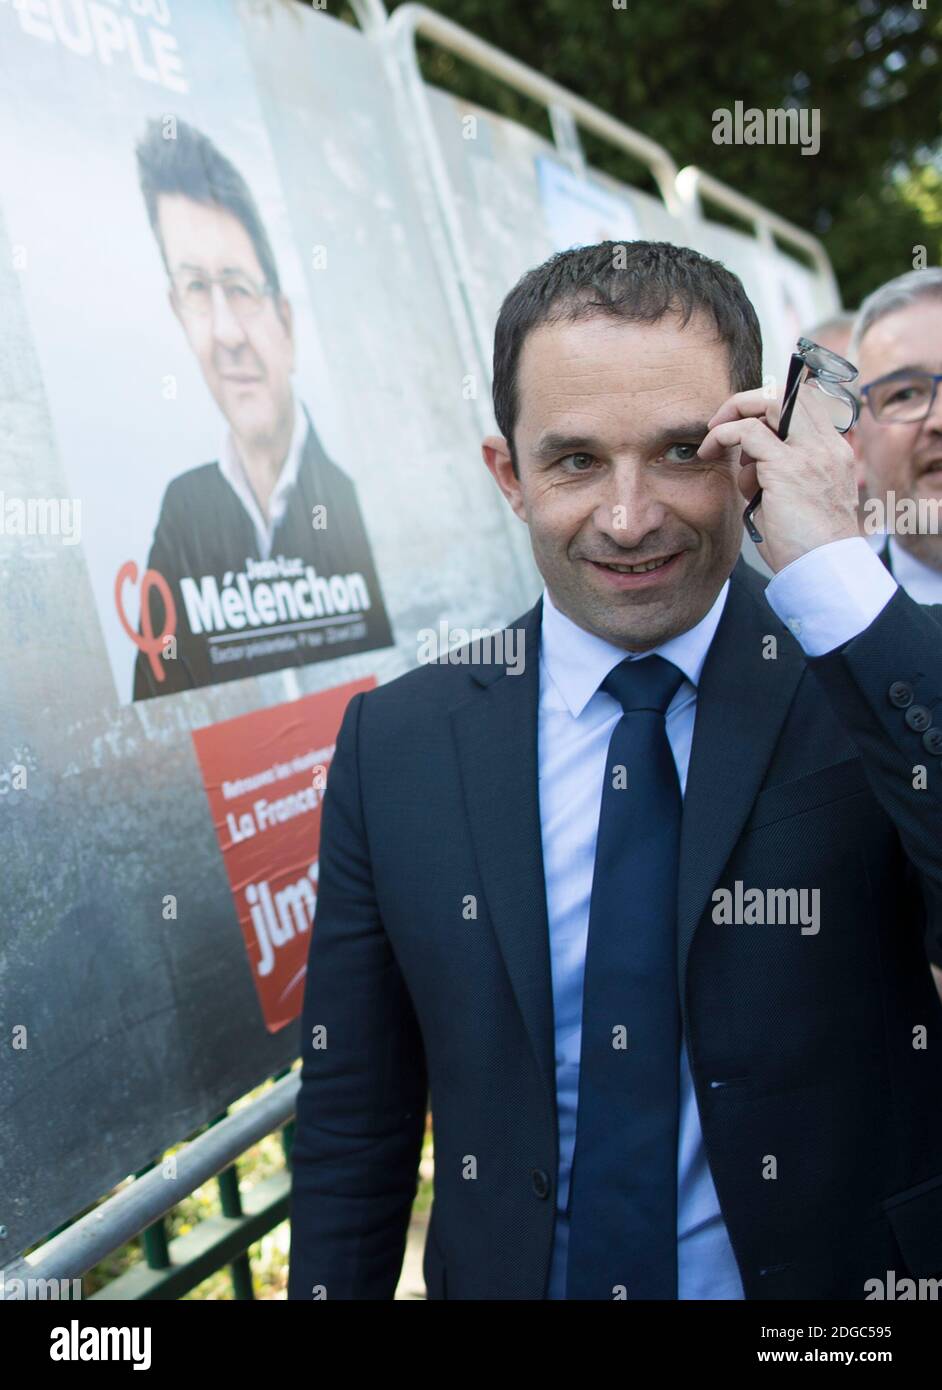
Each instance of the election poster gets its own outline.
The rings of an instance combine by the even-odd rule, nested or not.
[[[357,459],[343,458],[345,429],[331,384],[330,363],[300,261],[318,244],[318,226],[295,229],[288,219],[270,135],[262,116],[236,7],[226,0],[19,0],[0,4],[0,198],[42,371],[45,393],[63,468],[81,519],[81,539],[118,700],[122,705],[390,646],[393,638],[364,514]]]
[[[266,708],[194,731],[192,736],[265,1024],[270,1034],[279,1031],[301,1012],[311,929],[316,908],[321,807],[338,731],[346,705],[355,693],[375,687],[375,678],[368,677],[279,706]]]

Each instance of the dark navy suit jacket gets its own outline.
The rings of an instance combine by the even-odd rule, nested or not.
[[[809,660],[763,598],[766,580],[740,560],[702,673],[683,815],[678,897],[678,987],[706,1150],[748,1299],[864,1299],[867,1279],[942,1274],[942,1010],[925,960],[924,935],[942,926],[942,753],[929,753],[925,735],[942,724],[942,607],[922,608],[900,589],[865,632],[832,653]],[[526,634],[526,671],[512,676],[500,664],[426,665],[350,701],[339,734],[323,811],[319,888],[301,1033],[303,1068],[294,1145],[289,1298],[390,1299],[399,1277],[429,1096],[434,1123],[435,1195],[423,1266],[430,1299],[545,1298],[553,1233],[557,1160],[553,1005],[537,782],[540,602],[514,624]],[[748,888],[819,888],[821,926],[816,936],[782,925],[718,925],[712,917],[712,893],[741,880]],[[769,1154],[777,1158],[777,1180],[762,1177]],[[927,767],[928,787],[913,786],[916,765]],[[777,637],[777,658],[767,660],[769,634]]]

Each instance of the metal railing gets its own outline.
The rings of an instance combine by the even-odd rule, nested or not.
[[[417,38],[422,37],[543,106],[549,116],[554,146],[562,161],[582,178],[590,172],[579,136],[580,127],[641,162],[653,176],[667,212],[678,220],[693,245],[696,227],[704,225],[703,198],[735,214],[749,225],[763,251],[775,253],[777,242],[796,249],[808,257],[836,308],[841,298],[827,253],[818,238],[692,165],[680,171],[666,148],[452,21],[416,2],[399,6],[382,26],[373,21],[365,29],[371,39],[386,47],[388,74],[408,103],[414,119],[415,133],[451,259],[451,271],[461,291],[462,305],[484,381],[491,381],[491,325],[485,321],[473,290],[474,276],[457,204],[433,118],[427,86],[418,63]]]
[[[388,14],[381,0],[349,0],[350,5],[359,26],[366,33],[382,28],[388,20]]]
[[[841,299],[832,266],[823,244],[814,236],[695,166],[689,165],[680,170],[676,177],[677,192],[684,205],[698,218],[703,216],[702,204],[704,199],[730,212],[750,225],[763,248],[774,254],[777,241],[792,246],[807,255],[838,305]]]
[[[586,163],[577,132],[580,126],[642,162],[651,171],[668,211],[679,217],[687,216],[676,189],[677,165],[662,146],[458,25],[420,4],[408,3],[397,8],[382,29],[370,29],[370,37],[386,46],[397,73],[415,120],[415,131],[453,258],[453,271],[461,290],[483,380],[491,381],[491,325],[486,323],[472,290],[473,275],[454,194],[432,115],[426,83],[420,69],[416,41],[421,36],[542,105],[548,113],[556,148],[562,160],[577,172],[585,174]]]
[[[255,1143],[293,1120],[301,1073],[291,1071],[248,1106],[213,1123],[172,1157],[172,1172],[158,1163],[32,1252],[4,1268],[4,1280],[67,1281],[79,1278],[112,1252],[144,1233],[145,1261],[91,1296],[95,1299],[176,1299],[226,1264],[234,1264],[233,1279],[236,1297],[251,1298],[251,1281],[245,1254],[251,1244],[288,1216],[290,1173],[287,1169],[262,1182],[243,1198],[232,1163]],[[168,1242],[160,1224],[168,1212],[203,1183],[220,1173],[223,1215],[206,1218],[189,1233]],[[290,1132],[286,1144],[286,1159],[290,1154]]]
[[[389,38],[403,62],[422,81],[415,40],[420,35],[542,105],[549,113],[557,147],[563,156],[571,155],[576,146],[572,137],[574,128],[582,127],[641,161],[652,172],[666,206],[678,216],[684,215],[675,188],[677,167],[667,149],[550,79],[448,19],[420,4],[408,3],[396,8],[388,22]]]

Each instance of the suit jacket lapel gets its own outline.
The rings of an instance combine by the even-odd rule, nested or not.
[[[687,959],[697,924],[747,819],[806,663],[797,641],[775,615],[762,594],[763,580],[740,559],[733,571],[725,608],[704,664],[698,689],[696,718],[683,807],[678,894],[678,978],[681,1002],[685,1001]],[[776,655],[768,658],[768,637],[775,637]]]
[[[543,597],[531,610],[508,627],[524,631],[525,657],[522,673],[508,675],[502,663],[470,665],[469,672],[480,688],[451,711],[471,835],[483,889],[504,962],[555,1114],[555,1049],[551,966],[539,808],[537,744],[539,681],[539,643]]]

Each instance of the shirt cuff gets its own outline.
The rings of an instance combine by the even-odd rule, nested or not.
[[[775,613],[791,631],[809,657],[824,655],[844,645],[869,627],[896,592],[898,585],[864,537],[851,537],[832,542],[815,548],[791,562],[771,579],[765,591],[767,600]]]

